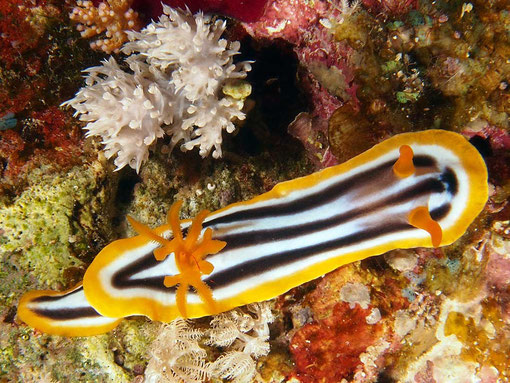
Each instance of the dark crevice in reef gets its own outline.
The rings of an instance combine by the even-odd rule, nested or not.
[[[377,379],[377,383],[395,383],[396,381],[395,379],[388,375],[389,374],[385,371],[382,371],[379,375]]]
[[[386,272],[390,270],[391,270],[391,268],[384,260],[384,259],[378,256],[372,256],[361,261],[361,268],[369,270],[377,275],[382,275]]]
[[[252,70],[248,72],[247,81],[252,85],[252,92],[245,104],[247,118],[241,125],[235,137],[228,141],[228,150],[238,154],[257,155],[266,150],[277,148],[294,151],[300,148],[296,140],[287,133],[287,128],[298,113],[306,110],[306,100],[296,83],[298,64],[298,59],[292,49],[291,45],[283,41],[266,45],[262,42],[255,42],[249,37],[244,37],[241,42],[242,54],[236,57],[236,61],[250,60],[255,61],[252,65]]]
[[[493,156],[493,152],[490,141],[489,139],[481,137],[482,136],[474,135],[469,141],[478,151],[484,158]]]
[[[133,171],[126,171],[119,180],[115,199],[117,204],[124,205],[128,205],[132,200],[134,196],[134,188],[137,183],[141,181],[140,177]]]
[[[140,177],[133,169],[126,167],[119,171],[121,172],[117,187],[113,205],[115,208],[114,216],[112,218],[112,227],[118,227],[125,219],[125,211],[133,200],[134,196],[134,189],[137,183],[142,182]]]

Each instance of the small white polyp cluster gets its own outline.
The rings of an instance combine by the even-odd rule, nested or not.
[[[233,56],[239,53],[240,42],[229,43],[220,37],[225,29],[225,22],[219,20],[212,24],[209,17],[199,13],[194,16],[187,12],[164,6],[164,13],[157,22],[153,22],[140,32],[128,32],[130,41],[123,46],[122,52],[129,55],[125,61],[130,71],[122,70],[114,59],[105,60],[101,66],[87,69],[86,86],[80,89],[74,98],[64,103],[74,108],[81,121],[86,121],[87,136],[100,136],[103,141],[107,158],[117,155],[114,162],[119,170],[127,164],[138,172],[141,164],[147,159],[149,146],[165,134],[171,135],[171,147],[182,141],[181,150],[186,151],[198,147],[200,156],[205,157],[211,153],[214,158],[221,157],[222,131],[232,133],[235,127],[232,121],[236,118],[240,120],[244,119],[243,100],[222,95],[221,90],[227,83],[244,78],[251,67],[249,62],[233,63]]]

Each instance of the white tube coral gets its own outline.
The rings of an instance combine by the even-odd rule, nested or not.
[[[233,56],[239,53],[240,42],[229,43],[220,37],[225,29],[225,21],[211,22],[210,18],[200,13],[194,16],[189,13],[164,6],[164,13],[157,22],[153,22],[140,32],[128,32],[130,41],[124,45],[121,52],[131,55],[126,59],[130,72],[123,71],[112,57],[100,66],[87,69],[86,87],[80,89],[74,98],[63,104],[72,106],[82,121],[86,121],[87,136],[100,136],[105,146],[105,153],[108,158],[117,155],[115,162],[117,170],[127,165],[139,171],[141,163],[147,159],[149,146],[166,133],[171,136],[171,148],[181,141],[183,152],[199,146],[199,154],[204,158],[211,153],[214,158],[221,157],[222,132],[232,133],[235,127],[232,121],[236,119],[242,120],[246,117],[242,110],[244,102],[222,94],[222,87],[244,77],[251,68],[249,62],[233,63]]]

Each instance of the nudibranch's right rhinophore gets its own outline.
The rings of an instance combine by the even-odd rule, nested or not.
[[[487,171],[484,161],[476,149],[461,135],[439,129],[397,135],[344,163],[307,176],[278,184],[270,191],[251,200],[233,204],[210,214],[200,214],[196,221],[178,219],[178,204],[171,209],[167,223],[153,230],[133,220],[132,224],[141,235],[112,242],[100,252],[86,272],[83,284],[83,306],[89,305],[101,315],[112,318],[140,315],[167,322],[179,316],[197,317],[209,315],[253,302],[267,300],[346,264],[398,248],[446,246],[459,238],[484,207],[488,197]],[[18,311],[20,318],[35,328],[42,316],[32,315],[45,300],[37,294],[37,301],[24,298]],[[59,333],[58,326],[46,326],[42,329]],[[86,334],[72,326],[74,336]],[[53,298],[54,307],[60,307]]]

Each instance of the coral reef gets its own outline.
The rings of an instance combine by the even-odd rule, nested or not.
[[[91,244],[92,233],[99,222],[108,220],[107,212],[102,211],[107,203],[106,196],[114,185],[109,184],[106,169],[97,162],[88,168],[75,167],[58,175],[45,173],[44,169],[32,171],[30,175],[31,185],[24,190],[20,196],[9,202],[0,204],[0,219],[2,230],[0,242],[0,250],[3,254],[2,261],[6,266],[10,264],[8,254],[15,254],[16,263],[30,272],[30,278],[35,279],[40,286],[52,287],[60,287],[65,284],[66,274],[62,271],[78,268],[84,264],[83,253]],[[78,219],[74,222],[69,222],[69,217],[74,216]],[[100,236],[109,236],[107,231]]]
[[[22,123],[26,130],[23,135],[14,129],[2,133],[2,138],[0,142],[0,156],[5,164],[1,174],[2,180],[0,190],[5,192],[9,190],[21,190],[28,182],[26,174],[31,170],[44,165],[49,169],[57,167],[66,168],[80,164],[83,160],[80,155],[83,154],[81,133],[77,127],[71,126],[71,119],[59,109],[53,106],[39,112],[35,111],[31,112],[29,116],[23,119]],[[22,155],[29,151],[37,155],[28,158]]]
[[[75,82],[80,76],[79,71],[85,66],[97,62],[98,56],[84,50],[84,46],[72,28],[60,1],[50,0],[28,2],[20,0],[12,1],[2,0],[0,4],[0,32],[2,36],[0,54],[0,77],[2,84],[0,91],[0,115],[4,115],[9,112],[13,113],[19,121],[27,115],[26,111],[41,110],[48,105],[53,105],[64,97],[68,97],[75,86]],[[70,62],[69,57],[74,58]]]
[[[316,323],[311,323],[304,326],[295,334],[290,343],[290,349],[296,362],[296,374],[300,382],[335,381],[340,381],[350,375],[361,362],[360,355],[367,350],[369,346],[373,346],[381,333],[381,324],[375,324],[367,325],[367,320],[370,310],[356,306],[351,309],[348,304],[338,304],[333,309],[331,316]]]
[[[284,0],[269,1],[265,14],[256,22],[243,24],[251,37],[268,39],[278,44],[282,39],[290,43],[301,63],[300,82],[310,100],[310,109],[298,133],[294,134],[296,124],[291,132],[303,142],[312,159],[319,158],[319,166],[331,163],[328,153],[332,152],[342,161],[391,133],[434,127],[457,130],[476,120],[488,121],[489,125],[508,126],[508,65],[501,58],[506,57],[509,44],[507,35],[504,31],[508,25],[508,8],[501,1],[490,6],[484,3],[470,7],[461,3],[401,1],[366,1],[362,2],[332,1],[313,2]],[[338,107],[343,111],[340,123],[327,126],[327,122]],[[342,122],[352,120],[354,134]],[[320,138],[329,134],[331,147]],[[305,129],[308,120],[313,121],[314,129]],[[358,121],[361,121],[361,134],[357,137]],[[490,29],[483,27],[488,20],[492,20]]]
[[[58,337],[51,337],[29,331],[23,327],[15,326],[12,317],[2,315],[0,323],[0,381],[5,382],[39,382],[86,381],[108,381],[127,382],[131,381],[133,375],[140,375],[144,368],[146,350],[154,340],[159,326],[145,326],[142,330],[143,321],[131,321],[122,324],[115,333],[84,339],[73,339]]]
[[[68,169],[87,160],[90,153],[82,149],[83,141],[81,133],[68,114],[59,110],[57,105],[70,95],[80,77],[80,68],[97,60],[97,56],[86,51],[67,20],[65,11],[60,1],[45,1],[29,2],[0,0],[0,31],[1,35],[0,80],[2,84],[0,91],[0,111],[3,127],[10,128],[0,130],[0,199],[13,195],[19,194],[28,183],[29,172],[44,165],[47,173],[63,168]]]
[[[291,334],[289,349],[296,363],[296,367],[290,375],[302,382],[339,381],[343,379],[357,381],[376,381],[384,356],[396,348],[398,344],[392,330],[392,314],[408,307],[409,303],[401,294],[399,287],[400,282],[389,276],[379,278],[369,271],[358,266],[345,267],[329,274],[308,292],[303,295],[296,292],[290,292],[300,298],[297,302],[281,300],[283,314],[289,317],[293,324]]]
[[[343,42],[336,41],[330,30],[333,24],[329,21],[342,17],[340,12],[344,11],[344,17],[351,12],[355,12],[358,6],[357,1],[350,5],[345,1],[343,8],[332,1],[322,1],[314,2],[290,0],[274,0],[269,2],[262,17],[258,21],[242,24],[247,32],[256,39],[268,39],[278,43],[282,40],[290,44],[300,63],[300,69],[299,76],[301,85],[309,99],[309,115],[301,115],[312,121],[314,129],[300,129],[300,134],[293,133],[295,126],[291,129],[291,134],[300,139],[309,150],[311,159],[320,167],[334,164],[329,154],[329,145],[326,139],[328,128],[327,123],[333,112],[345,102],[357,104],[356,85],[353,81],[353,71],[350,62],[353,53],[351,48]]]
[[[106,158],[116,156],[115,163],[118,169],[128,165],[138,172],[142,163],[148,158],[149,148],[155,141],[166,133],[171,136],[171,148],[182,141],[181,150],[192,150],[196,145],[202,158],[211,154],[215,159],[221,157],[222,134],[224,130],[231,134],[235,129],[232,119],[244,119],[246,115],[242,112],[243,100],[220,94],[223,86],[243,78],[250,69],[248,61],[233,65],[233,56],[239,53],[240,43],[229,43],[221,37],[226,25],[221,21],[211,22],[209,17],[198,14],[194,17],[188,13],[165,7],[163,16],[156,22],[152,23],[140,32],[128,32],[130,42],[125,44],[121,51],[131,55],[125,60],[131,72],[123,71],[112,56],[100,66],[87,69],[86,87],[82,88],[73,99],[63,104],[73,106],[81,120],[86,122],[87,136],[100,136],[105,146]]]
[[[408,13],[412,9],[416,8],[418,4],[418,0],[362,0],[364,6],[376,13],[382,13],[397,16]]]
[[[190,153],[169,152],[174,144],[169,136],[156,140],[159,131],[170,127],[149,117],[153,134],[152,153],[137,173],[127,167],[115,173],[104,157],[98,139],[84,139],[78,122],[57,105],[73,97],[82,82],[81,69],[100,66],[92,76],[100,96],[110,75],[103,72],[109,64],[125,79],[134,104],[135,74],[141,82],[142,98],[157,107],[157,96],[148,92],[149,82],[161,86],[152,71],[161,64],[145,56],[125,61],[122,51],[101,67],[105,52],[92,50],[68,16],[75,3],[56,0],[0,0],[0,271],[0,382],[81,381],[130,382],[161,378],[162,366],[177,365],[181,374],[200,372],[181,370],[194,349],[210,372],[210,381],[235,380],[234,372],[244,370],[241,380],[264,382],[322,382],[328,378],[341,382],[509,382],[508,361],[501,356],[509,348],[510,294],[509,122],[510,102],[509,34],[510,12],[508,1],[309,0],[276,0],[244,2],[234,1],[189,1],[189,6],[236,17],[217,27],[228,41],[241,40],[243,48],[238,60],[257,60],[247,78],[253,90],[248,100],[247,83],[220,79],[214,93],[219,100],[229,97],[235,111],[247,114],[244,124],[220,144],[223,157],[215,161]],[[483,214],[457,243],[437,250],[401,250],[350,265],[290,291],[271,302],[274,318],[267,340],[267,326],[255,332],[258,315],[242,308],[221,317],[186,323],[185,332],[201,333],[194,339],[142,318],[130,318],[109,334],[79,340],[41,334],[21,324],[16,317],[16,305],[22,293],[33,288],[68,288],[81,279],[84,268],[101,248],[112,239],[135,234],[125,221],[126,213],[156,225],[164,223],[165,213],[175,199],[184,200],[182,215],[190,218],[203,209],[213,210],[267,191],[275,184],[352,157],[381,140],[400,132],[433,128],[461,131],[484,155],[489,171],[490,199]],[[231,343],[220,347],[209,340],[213,320],[231,326]],[[141,15],[155,18],[163,12],[159,1],[133,1],[131,7]],[[270,353],[257,359],[246,347],[252,342]],[[162,343],[168,339],[181,339],[184,355]],[[155,22],[153,31],[139,32],[155,44],[161,31]],[[181,62],[169,65],[164,77],[168,83],[176,69],[185,68]],[[203,16],[204,26],[214,29],[216,16]],[[134,33],[131,57],[142,54]],[[102,100],[113,119],[115,100]],[[187,108],[191,104],[182,86],[180,91]],[[245,332],[238,322],[244,318],[248,324]],[[191,126],[184,141],[194,139]],[[106,30],[93,39],[107,39]],[[224,46],[223,55],[236,46]]]
[[[342,114],[353,117],[353,122],[360,117],[369,123],[375,137],[386,135],[388,131],[406,131],[412,129],[426,129],[432,126],[459,131],[469,124],[479,124],[485,121],[490,125],[508,127],[508,106],[502,106],[507,98],[506,83],[509,67],[499,59],[505,55],[509,46],[507,36],[501,39],[494,37],[508,25],[507,11],[501,2],[490,6],[480,3],[470,8],[466,3],[396,1],[392,2],[365,2],[369,12],[361,7],[340,22],[333,23],[331,29],[336,39],[354,49],[350,61],[354,74],[354,82],[358,87],[359,108],[362,116],[356,117],[347,110]],[[341,124],[330,125],[330,136],[347,137],[347,145],[341,144],[332,148],[334,153],[352,150],[349,146],[350,136],[342,132],[343,128]],[[485,22],[490,19],[494,21],[490,28],[484,28]],[[373,12],[379,12],[375,18]]]

